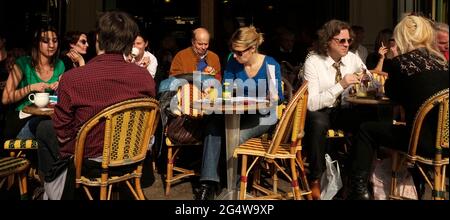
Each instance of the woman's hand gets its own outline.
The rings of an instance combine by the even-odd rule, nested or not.
[[[32,84],[30,86],[30,91],[41,92],[45,92],[45,89],[49,88],[49,85],[46,83],[40,82],[42,83],[38,83]]]
[[[380,55],[380,59],[385,59],[385,56],[388,51],[389,51],[388,48],[387,48],[383,45],[379,48],[378,53]]]
[[[54,91],[56,91],[57,87],[58,89],[59,84],[58,80],[57,82],[55,82],[49,85],[49,88]]]
[[[148,68],[146,67],[150,64],[151,60],[150,62],[150,57],[143,57],[142,61],[140,65],[141,67]]]
[[[78,63],[78,66],[84,66],[85,64],[84,58],[75,50],[73,49],[71,49],[66,55],[70,58],[73,63]]]

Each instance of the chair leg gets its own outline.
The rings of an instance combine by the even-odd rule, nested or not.
[[[140,200],[145,200],[145,198],[144,194],[142,190],[141,183],[141,174],[140,176],[135,178],[135,190],[137,191],[138,197],[136,197]],[[142,166],[138,167],[137,173],[141,173],[142,175]]]
[[[307,192],[310,192],[310,187],[309,186],[305,171],[301,151],[297,151],[296,155],[298,163],[297,163],[299,167],[299,178],[301,181],[303,191]],[[311,193],[309,193],[306,195],[306,199],[308,200],[312,200],[312,196]]]
[[[399,153],[394,151],[392,154],[392,169],[391,180],[390,195],[390,199],[401,199],[397,191],[397,177],[398,171],[400,167],[399,163],[400,161],[399,157],[400,157]]]
[[[290,162],[292,177],[292,182],[291,184],[293,188],[294,194],[294,198],[295,200],[299,200],[301,199],[301,195],[299,187],[297,172],[296,167],[296,162],[294,158],[293,158],[289,160],[291,161]]]
[[[106,200],[107,198],[107,187],[108,186],[104,185],[100,187],[100,200]],[[102,183],[106,183],[108,176],[107,178],[107,174],[103,174],[102,172],[101,177],[101,181]]]
[[[274,194],[277,194],[278,190],[278,185],[279,179],[277,173],[278,171],[276,166],[274,165],[270,166],[272,167],[272,171],[271,172],[273,173],[272,178],[273,184],[273,188],[272,190]]]
[[[444,192],[441,182],[442,184],[442,179],[444,178],[442,175],[442,167],[439,165],[435,165],[434,182],[433,195],[433,199],[436,200],[444,200],[445,198],[445,190]]]
[[[169,196],[171,184],[171,180],[173,176],[173,169],[174,163],[173,165],[174,159],[172,155],[173,153],[173,148],[170,146],[168,146],[167,161],[167,166],[166,171],[167,169],[166,176],[166,185],[165,196]]]
[[[26,200],[28,199],[27,192],[27,177],[23,171],[22,173],[18,174],[18,181],[21,198],[21,200]]]
[[[240,200],[244,200],[246,195],[247,179],[247,155],[242,155],[241,171],[240,186],[240,193],[239,198]]]

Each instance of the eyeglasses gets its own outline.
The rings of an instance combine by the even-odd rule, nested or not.
[[[80,43],[84,45],[85,45],[89,42],[86,41],[88,40],[83,39],[79,40]]]
[[[251,49],[252,49],[252,47],[248,47],[248,48],[242,51],[237,51],[233,49],[231,49],[232,53],[233,53],[237,56],[241,56],[246,52]]]
[[[389,39],[389,42],[395,42],[395,39]]]
[[[50,38],[42,37],[40,41],[43,43],[48,44],[50,41],[54,43],[58,43],[58,39],[56,38]]]
[[[352,38],[347,39],[345,38],[340,39],[338,38],[333,38],[333,41],[334,39],[337,43],[341,44],[345,44],[347,41],[349,45],[350,44],[354,41],[353,40]]]

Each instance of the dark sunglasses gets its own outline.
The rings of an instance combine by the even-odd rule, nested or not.
[[[242,51],[237,51],[233,49],[231,49],[232,53],[233,53],[237,56],[241,56],[246,52],[252,48],[253,47],[248,47],[248,48]]]
[[[84,45],[88,44],[87,43],[87,40],[83,39],[78,41],[80,42],[80,43]]]
[[[349,42],[347,43],[350,44],[354,41],[353,40],[352,38],[347,39],[345,38],[340,39],[338,38],[333,38],[333,41],[334,39],[337,43],[341,44],[345,44],[345,42]]]
[[[395,42],[395,39],[389,39],[389,42]]]

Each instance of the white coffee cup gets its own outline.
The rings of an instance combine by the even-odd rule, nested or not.
[[[47,105],[49,102],[49,93],[31,93],[33,94],[29,94],[28,99],[38,107],[42,108],[43,107],[47,106]]]

